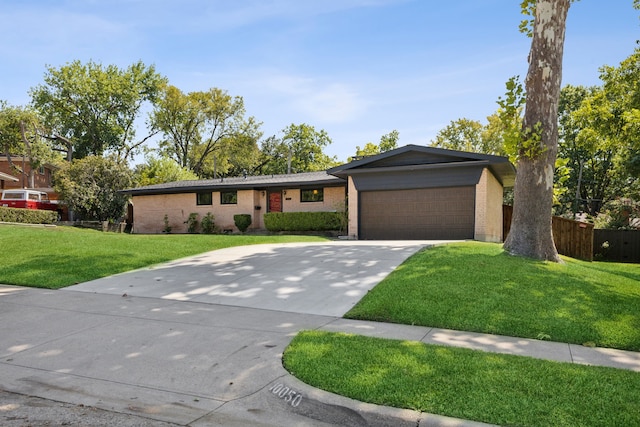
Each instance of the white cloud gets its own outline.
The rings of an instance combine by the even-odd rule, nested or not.
[[[359,117],[367,107],[366,103],[354,88],[345,83],[335,82],[323,82],[315,79],[291,75],[277,74],[261,80],[264,89],[268,88],[274,99],[280,99],[286,103],[290,109],[299,111],[306,115],[311,122],[332,123],[342,123],[351,121]]]

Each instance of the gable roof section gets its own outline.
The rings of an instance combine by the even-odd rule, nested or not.
[[[250,189],[260,190],[274,188],[308,187],[315,186],[341,186],[346,184],[343,178],[330,175],[325,171],[313,172],[282,175],[265,175],[227,178],[204,180],[179,181],[123,190],[122,193],[129,194],[133,196],[140,195],[167,194],[184,193],[206,191],[216,191]]]
[[[346,179],[349,175],[368,174],[379,172],[388,172],[414,170],[429,170],[447,168],[488,167],[505,188],[513,186],[515,179],[515,168],[506,157],[459,151],[416,145],[408,145],[391,151],[368,157],[329,169],[327,173]]]

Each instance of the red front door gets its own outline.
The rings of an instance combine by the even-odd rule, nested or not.
[[[279,191],[275,192],[269,192],[268,197],[268,212],[282,212],[282,193]]]

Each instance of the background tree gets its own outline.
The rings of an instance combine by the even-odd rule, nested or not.
[[[280,140],[274,136],[263,141],[261,149],[264,160],[261,170],[263,174],[281,174],[320,171],[325,170],[338,164],[337,158],[326,155],[323,150],[332,142],[325,130],[317,131],[313,126],[306,124],[292,124],[282,130],[283,135]]]
[[[393,130],[389,133],[381,136],[379,144],[377,145],[370,142],[366,143],[364,147],[356,146],[356,153],[354,157],[350,157],[347,161],[351,161],[355,158],[358,158],[375,155],[389,151],[398,148],[399,133],[397,130]]]
[[[260,124],[252,117],[245,119],[244,103],[242,97],[232,97],[221,89],[213,88],[206,92],[193,92],[185,94],[175,87],[170,86],[164,91],[151,116],[152,128],[163,133],[164,138],[159,145],[163,154],[175,160],[180,166],[188,168],[201,178],[213,177],[217,175],[224,175],[231,171],[237,171],[238,167],[233,165],[231,161],[241,162],[249,159],[256,162],[258,155],[257,142],[261,135],[259,131]],[[246,169],[244,163],[241,168]]]
[[[559,108],[559,157],[566,159],[570,173],[566,184],[569,189],[561,200],[557,211],[569,210],[574,213],[583,212],[595,217],[609,200],[613,200],[624,185],[621,179],[619,160],[624,151],[624,144],[617,131],[620,127],[619,121],[612,112],[610,96],[600,87],[588,88],[568,85],[561,90]]]
[[[128,198],[118,191],[133,187],[132,173],[123,160],[112,157],[88,156],[82,159],[76,159],[69,163],[65,163],[55,176],[54,188],[74,213],[77,219],[106,221],[110,220],[114,221],[120,219],[124,214]]]
[[[135,167],[134,174],[134,180],[137,186],[144,186],[178,181],[191,180],[198,180],[198,176],[186,168],[182,167],[172,159],[165,157],[158,157],[151,155],[147,155],[143,164],[139,164]]]
[[[511,254],[559,262],[560,260],[553,239],[551,225],[554,179],[554,170],[557,152],[558,126],[557,117],[567,13],[570,5],[570,0],[538,0],[534,2],[526,0],[522,4],[524,9],[533,12],[532,39],[526,83],[526,105],[523,122],[522,137],[519,145],[516,181],[514,189],[514,205],[511,229],[503,247]]]
[[[603,87],[608,103],[607,120],[602,123],[604,127],[601,131],[602,135],[612,139],[617,139],[624,149],[621,161],[630,174],[636,177],[640,175],[640,48],[636,48],[634,52],[617,67],[607,66],[602,67],[600,77],[603,82]],[[640,8],[640,2],[634,2],[636,8]]]
[[[503,138],[503,128],[502,123],[496,113],[494,115],[487,117],[488,122],[485,126],[481,122],[465,118],[457,119],[438,132],[434,140],[431,141],[431,146],[454,150],[495,155],[505,155],[505,150]]]
[[[11,167],[17,174],[26,175],[28,179],[28,187],[35,188],[35,174],[38,169],[46,164],[57,164],[58,160],[48,140],[42,137],[45,131],[38,115],[35,111],[21,107],[10,106],[5,101],[0,101],[0,149]],[[23,156],[30,168],[23,167]],[[19,161],[14,161],[18,157]]]
[[[31,90],[33,107],[40,112],[45,122],[52,130],[52,137],[60,146],[66,150],[68,159],[84,157],[90,155],[102,155],[106,152],[114,153],[119,159],[126,159],[148,140],[153,134],[136,139],[136,123],[145,102],[154,102],[161,87],[166,84],[166,79],[158,74],[153,66],[147,67],[140,61],[124,69],[111,65],[104,67],[100,64],[91,61],[86,64],[75,61],[59,68],[48,67],[44,79],[44,83]]]

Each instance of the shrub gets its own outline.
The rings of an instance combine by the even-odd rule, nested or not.
[[[234,215],[234,222],[237,228],[243,233],[247,230],[251,223],[252,222],[251,215],[247,214],[236,214],[238,215]]]
[[[164,224],[163,233],[167,233],[167,234],[171,232],[172,228],[169,224],[168,214],[165,214],[163,220]]]
[[[201,228],[203,233],[208,234],[213,234],[215,231],[215,219],[214,215],[209,212],[202,218],[201,224]]]
[[[265,226],[268,230],[273,232],[282,231],[332,231],[341,229],[341,216],[345,213],[337,212],[272,212],[264,215]]]
[[[27,209],[23,208],[16,208],[0,207],[0,222],[9,222],[31,224],[52,224],[56,222],[58,218],[58,214],[56,211]]]
[[[191,234],[193,234],[197,232],[198,226],[198,214],[196,213],[190,213],[188,219],[183,223],[187,224],[187,232]]]

